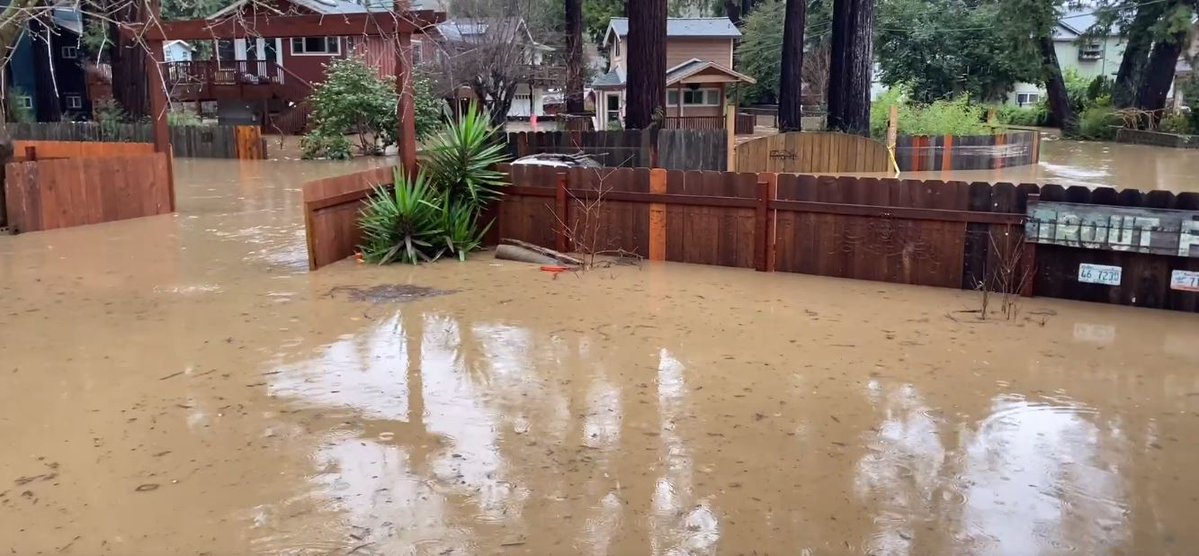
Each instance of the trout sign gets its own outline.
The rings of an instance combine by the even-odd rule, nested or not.
[[[1042,202],[1030,198],[1027,209],[1026,242],[1071,247],[1199,258],[1199,211],[1191,211],[1125,207],[1055,202]]]

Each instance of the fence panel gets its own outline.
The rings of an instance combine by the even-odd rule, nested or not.
[[[749,140],[737,146],[735,152],[737,172],[827,173],[889,172],[892,168],[886,146],[875,140],[849,134],[816,132],[790,132]]]
[[[363,203],[378,185],[394,183],[394,167],[383,167],[304,183],[302,187],[304,204],[306,239],[308,247],[309,267],[314,270],[353,255],[361,241],[361,232],[358,227],[358,213]]]
[[[28,232],[91,224],[166,213],[170,212],[171,181],[168,173],[166,156],[162,154],[141,155],[98,158],[76,158],[9,163],[6,168],[5,194],[10,228],[23,232]]]
[[[726,171],[728,164],[728,140],[727,133],[723,131],[667,130],[659,131],[657,143],[659,154],[659,166],[668,169]]]
[[[261,132],[254,126],[215,125],[211,126],[170,126],[170,132],[174,155],[180,157],[266,159],[265,143],[261,139]],[[47,123],[6,123],[9,132],[14,140],[92,142],[123,143],[153,143],[152,125],[148,123],[122,124],[87,122],[51,122]]]

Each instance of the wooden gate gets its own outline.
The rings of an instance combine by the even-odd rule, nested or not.
[[[892,168],[886,146],[879,141],[855,135],[824,132],[790,132],[751,140],[737,146],[735,150],[736,172],[814,173],[849,173],[890,172]]]

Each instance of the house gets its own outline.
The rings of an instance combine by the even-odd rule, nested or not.
[[[12,82],[12,96],[18,110],[28,110],[39,121],[58,121],[65,118],[78,120],[91,118],[92,105],[87,92],[87,82],[83,64],[86,58],[80,39],[82,32],[82,18],[77,10],[69,8],[52,8],[49,18],[30,21],[16,44],[10,63]]]
[[[524,19],[519,17],[491,19],[456,18],[445,21],[425,36],[433,44],[422,44],[422,61],[433,67],[434,72],[450,77],[454,70],[469,73],[489,70],[488,65],[509,62],[516,66],[505,71],[508,77],[518,80],[507,117],[513,120],[525,120],[550,114],[560,104],[565,71],[562,66],[553,64],[551,59],[554,49],[536,40]],[[473,91],[459,83],[444,83],[443,86],[452,91],[457,103],[468,102],[476,97]],[[451,61],[448,65],[437,63]]]
[[[730,94],[737,84],[754,84],[754,79],[732,70],[735,43],[742,35],[728,18],[669,18],[667,22],[666,55],[667,69],[666,127],[724,129]],[[623,125],[627,74],[627,41],[629,22],[627,18],[612,18],[601,44],[608,54],[608,70],[591,84],[596,96],[596,128],[601,129]]]
[[[193,55],[194,49],[188,42],[180,40],[165,41],[163,46],[164,54],[164,60],[167,62],[178,62],[191,61]]]
[[[168,62],[168,86],[173,100],[214,104],[220,123],[260,125],[285,133],[303,132],[309,108],[306,100],[313,90],[313,84],[325,81],[325,66],[333,60],[359,54],[383,76],[394,74],[395,62],[394,42],[382,36],[343,36],[338,37],[254,38],[212,41],[211,58],[202,60],[194,60],[194,49],[185,53],[180,45],[170,46],[181,59]],[[276,0],[266,3],[256,0],[239,0],[210,15],[208,20],[220,20],[240,13],[248,17],[261,13],[335,16],[372,13],[389,14],[394,7],[394,1],[368,0],[362,3],[348,0]],[[413,10],[424,9],[420,0],[411,3]],[[419,50],[420,44],[414,40],[414,47]]]
[[[1076,10],[1070,10],[1061,17],[1054,29],[1053,39],[1059,64],[1064,74],[1073,72],[1089,81],[1101,75],[1113,80],[1118,72],[1126,44],[1116,28],[1096,33],[1088,33],[1099,23],[1093,7],[1084,7]],[[1045,94],[1044,85],[1020,82],[1008,96],[1007,102],[1017,106],[1028,107],[1037,105]]]

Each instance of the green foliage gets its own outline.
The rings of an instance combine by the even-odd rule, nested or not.
[[[736,69],[756,79],[757,83],[752,86],[739,88],[746,102],[773,102],[777,100],[781,67],[780,62],[782,56],[783,24],[785,17],[785,0],[766,0],[755,8],[743,21],[741,30],[744,35],[737,49]],[[822,51],[822,47],[829,39],[828,29],[831,24],[831,1],[816,0],[809,3],[805,28],[805,67],[814,63],[812,56]],[[813,91],[822,95],[825,91]]]
[[[452,122],[432,139],[418,175],[413,180],[397,169],[392,189],[378,189],[361,212],[359,222],[365,241],[361,248],[365,260],[380,264],[397,261],[414,264],[436,260],[450,254],[464,261],[468,253],[480,247],[490,223],[480,227],[480,216],[488,203],[499,198],[506,183],[504,174],[495,170],[495,166],[507,161],[507,157],[487,114],[472,105],[459,121]]]
[[[360,154],[374,154],[384,147],[397,143],[398,122],[397,117],[398,96],[394,90],[394,78],[379,75],[376,69],[359,57],[333,60],[326,68],[326,81],[317,85],[310,99],[313,113],[313,131],[303,141],[305,156],[341,159],[352,154],[345,136],[356,136]],[[417,136],[423,137],[439,129],[443,121],[441,103],[433,91],[432,84],[426,76],[420,76],[414,82]]]
[[[1048,118],[1048,108],[1046,103],[1042,102],[1033,107],[1021,107],[1006,105],[998,108],[997,113],[997,119],[999,123],[1012,125],[1027,126],[1043,126],[1047,124]]]
[[[302,137],[300,143],[303,159],[312,159],[347,160],[353,158],[352,146],[350,142],[344,135],[328,135],[318,132],[313,132]]]
[[[486,111],[480,109],[473,102],[462,116],[428,141],[422,167],[428,171],[439,193],[452,199],[469,201],[476,210],[502,195],[501,188],[506,185],[503,173],[494,169],[497,165],[508,161],[505,146],[499,139]]]
[[[190,111],[170,111],[168,114],[168,121],[170,126],[199,126],[204,125],[203,121],[194,113]]]
[[[1094,140],[1114,140],[1117,130],[1122,124],[1122,120],[1110,106],[1092,106],[1082,111],[1078,125],[1078,134],[1080,138]]]
[[[445,249],[436,238],[442,231],[441,226],[443,219],[440,203],[436,191],[429,185],[426,175],[422,170],[414,179],[407,179],[401,167],[396,167],[393,188],[377,188],[361,212],[359,223],[363,233],[365,242],[361,247],[364,259],[375,264],[386,264],[397,261],[413,264],[437,259]]]
[[[358,136],[358,149],[363,154],[372,154],[376,149],[375,140],[394,140],[395,114],[398,98],[393,84],[379,75],[376,69],[359,58],[335,59],[326,66],[326,81],[317,85],[310,99],[313,111],[314,135],[328,137],[354,135]]]
[[[1030,50],[1013,48],[1013,41],[1007,30],[995,23],[1002,13],[1011,9],[997,0],[883,0],[878,3],[876,53],[880,66],[882,82],[890,86],[908,85],[913,100],[924,103],[966,95],[985,101],[1002,100],[1017,82],[1040,81],[1040,61]]]
[[[930,104],[916,104],[910,103],[903,88],[898,87],[892,89],[873,103],[871,111],[871,132],[875,137],[885,137],[891,106],[898,106],[898,131],[903,135],[980,135],[992,133],[991,129],[983,123],[986,110],[984,106],[972,103],[964,96],[951,100],[939,100]]]
[[[1163,132],[1184,135],[1192,134],[1194,130],[1191,119],[1188,114],[1182,113],[1175,113],[1163,117],[1159,124],[1159,129]]]

